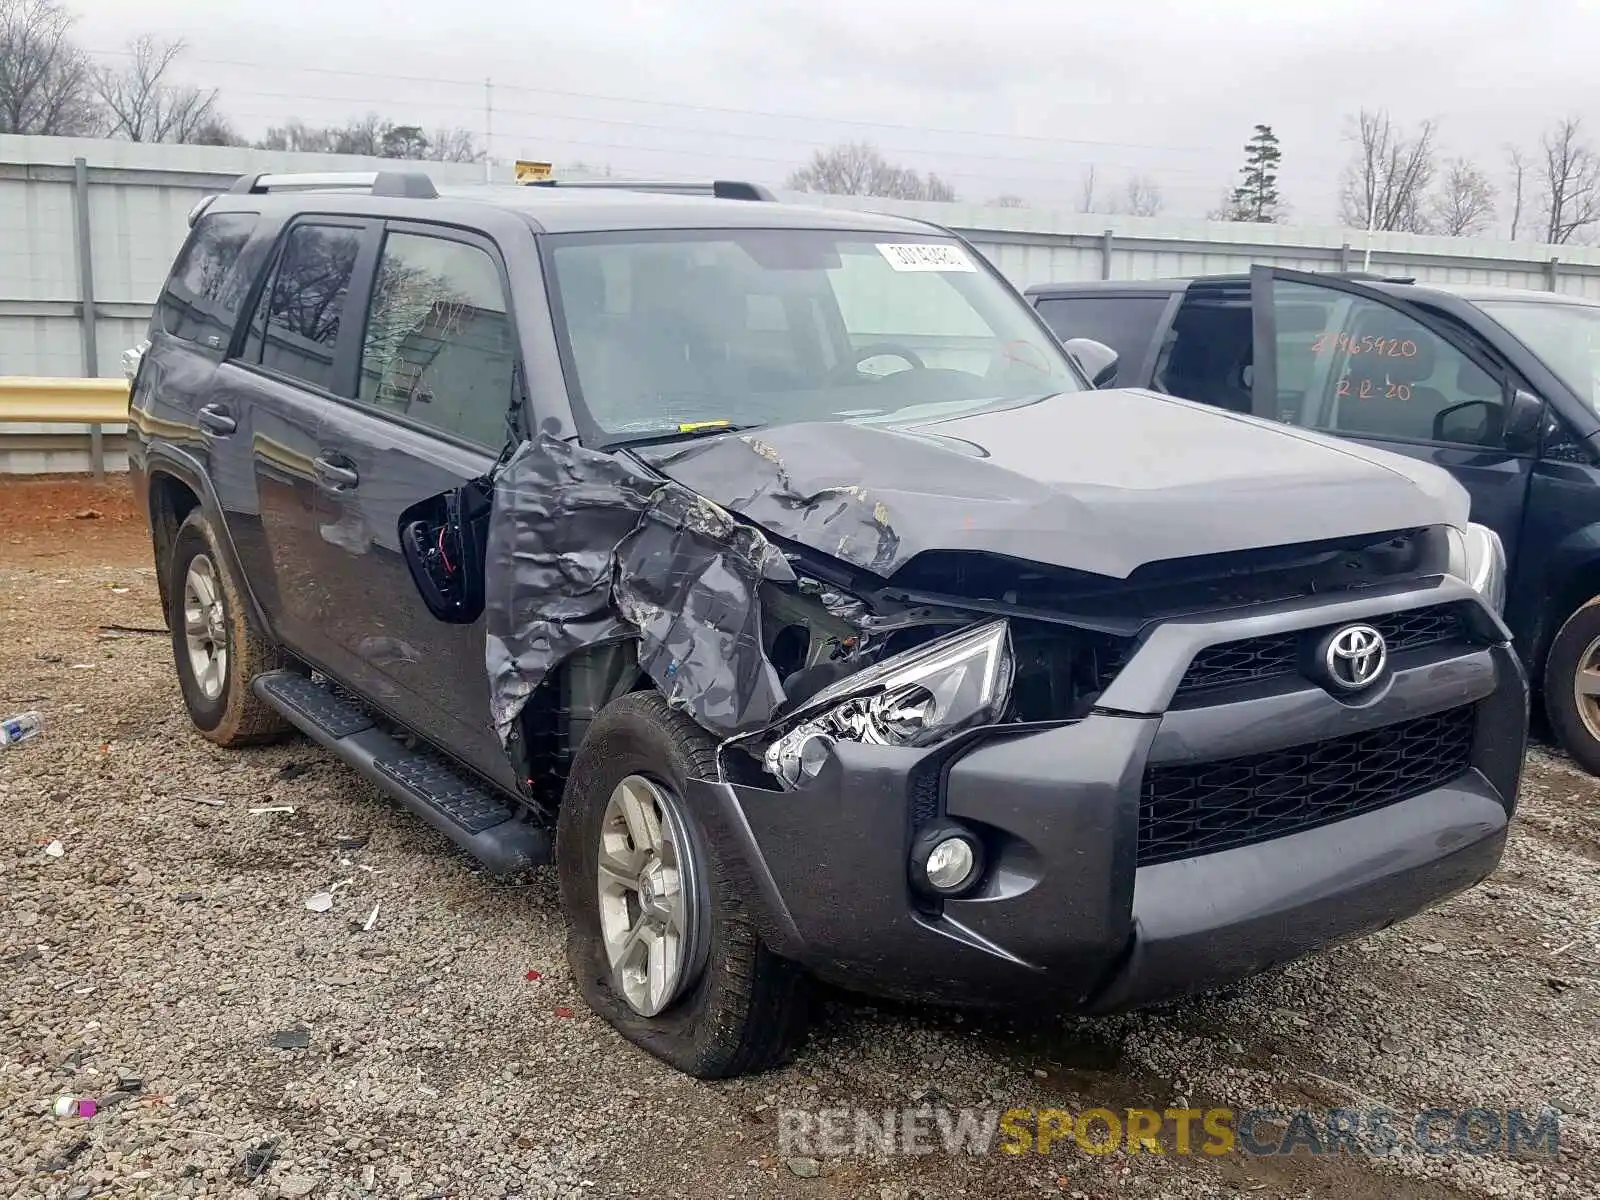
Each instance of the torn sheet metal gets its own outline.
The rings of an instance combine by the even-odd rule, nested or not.
[[[552,668],[583,647],[630,634],[612,600],[614,549],[635,527],[660,481],[624,457],[589,450],[545,435],[521,444],[498,472],[485,553],[486,663],[490,679],[492,718],[503,743],[528,698]]]
[[[587,646],[636,635],[640,665],[672,703],[720,736],[749,731],[769,723],[786,697],[762,640],[760,585],[765,581],[795,582],[792,567],[758,530],[680,485],[655,477],[624,456],[591,451],[543,435],[519,447],[498,474],[485,551],[485,618],[492,715],[503,743],[526,702],[553,667]]]
[[[699,722],[722,736],[752,731],[771,723],[786,694],[765,649],[759,591],[762,581],[795,582],[795,574],[787,561],[756,528],[733,519],[726,511],[681,486],[668,483],[655,494],[636,529],[617,546],[616,600],[623,618],[640,632],[639,661],[672,706],[687,709]]]

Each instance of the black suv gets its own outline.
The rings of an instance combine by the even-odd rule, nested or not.
[[[1109,1011],[1230,981],[1409,916],[1487,876],[1500,858],[1519,782],[1526,726],[1526,683],[1496,610],[1501,560],[1494,535],[1469,525],[1467,494],[1437,467],[1164,396],[1096,391],[1021,296],[957,236],[918,221],[779,205],[755,187],[484,187],[441,195],[425,175],[381,173],[365,178],[251,177],[200,207],[160,302],[132,387],[132,480],[148,514],[183,696],[196,728],[225,747],[301,730],[496,869],[555,861],[569,923],[571,968],[588,1003],[634,1042],[689,1073],[721,1077],[781,1062],[803,1029],[811,978],[900,998]]]
[[[1587,770],[1600,775],[1600,303],[1573,296],[1479,286],[1434,286],[1361,274],[1311,274],[1261,267],[1249,275],[1031,286],[1027,296],[1061,337],[1096,340],[1104,349],[1079,345],[1078,352],[1117,387],[1144,387],[1287,423],[1333,433],[1444,466],[1471,494],[1473,519],[1498,533],[1509,565],[1505,617],[1555,738]]]

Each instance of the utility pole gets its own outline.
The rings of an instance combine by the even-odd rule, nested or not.
[[[493,156],[492,152],[493,120],[492,79],[486,76],[485,83],[485,148],[484,152],[485,174],[485,183],[493,183]]]

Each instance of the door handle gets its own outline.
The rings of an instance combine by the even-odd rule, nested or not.
[[[356,470],[321,457],[313,459],[313,466],[320,481],[329,488],[335,490],[342,490],[354,488],[360,480]]]
[[[202,432],[218,436],[227,436],[236,431],[236,423],[226,409],[214,404],[208,404],[198,409],[197,420]]]

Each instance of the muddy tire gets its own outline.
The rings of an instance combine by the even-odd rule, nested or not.
[[[166,575],[167,619],[171,634],[176,670],[186,708],[197,731],[223,748],[257,744],[282,738],[292,726],[251,692],[249,684],[254,675],[283,666],[280,651],[251,627],[241,590],[218,547],[217,537],[202,510],[195,508],[182,522],[175,537]]]
[[[1600,596],[1576,610],[1563,624],[1552,643],[1544,670],[1543,701],[1552,734],[1563,749],[1588,772],[1600,776]]]
[[[733,873],[707,837],[703,816],[684,800],[688,779],[715,774],[715,743],[699,726],[651,691],[616,699],[596,717],[572,766],[558,822],[556,856],[567,921],[569,963],[586,1003],[630,1041],[678,1070],[711,1080],[759,1072],[786,1063],[803,1038],[809,1011],[809,981],[801,968],[775,955],[762,943],[733,883]]]

